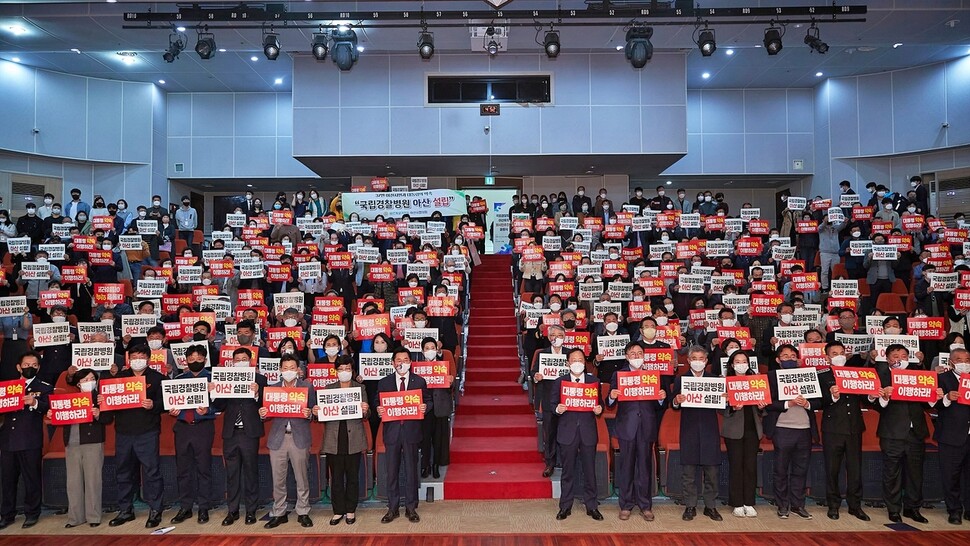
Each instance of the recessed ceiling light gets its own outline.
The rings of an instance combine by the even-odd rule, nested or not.
[[[364,46],[360,45],[358,45],[356,49],[357,49],[358,52],[363,52],[365,50]]]
[[[180,26],[175,29],[179,32],[184,32],[186,31],[186,27],[182,26]]]
[[[816,72],[815,75],[816,77],[820,77],[823,76],[823,72],[819,71],[820,72]]]
[[[727,49],[726,51],[726,55],[730,56],[734,54],[734,49]]]
[[[620,51],[624,50],[624,46],[620,45],[618,45],[614,48],[618,51]]]
[[[248,187],[252,188],[254,186],[251,184],[247,184],[247,188]]]
[[[16,63],[20,63],[21,61],[22,60],[18,57],[12,57],[11,60]]]
[[[227,50],[224,48],[220,48],[217,50],[221,53],[225,53]]]
[[[163,85],[167,82],[163,79],[159,79],[161,80],[158,80],[158,83]]]
[[[710,74],[709,72],[705,72],[702,74],[702,78],[704,79],[708,79],[710,78]]]
[[[137,60],[137,53],[129,51],[117,51],[116,55],[120,56],[120,60],[125,64],[130,65],[134,64]]]
[[[253,62],[257,62],[258,61],[258,57],[256,56],[251,56],[250,60]]]
[[[672,181],[671,180],[667,180],[666,183],[666,185],[672,185]]]
[[[70,51],[75,53],[77,54],[81,54],[81,50],[76,48],[72,48]]]
[[[107,3],[116,3],[117,0],[106,0]]]
[[[24,27],[19,25],[7,26],[7,30],[13,34],[18,36],[27,33],[27,29]]]
[[[894,43],[892,47],[895,49],[896,49],[902,46],[904,44],[902,43]]]
[[[277,85],[281,85],[283,82],[283,78],[277,78],[274,80],[274,84]]]

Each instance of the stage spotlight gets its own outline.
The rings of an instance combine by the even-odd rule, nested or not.
[[[173,63],[184,49],[185,45],[181,35],[177,33],[172,33],[169,37],[169,45],[167,49],[163,54],[163,59],[168,63]]]
[[[311,48],[312,54],[316,60],[321,61],[325,60],[329,51],[329,36],[325,33],[314,33],[313,40]]]
[[[417,44],[418,51],[421,58],[425,60],[431,59],[433,57],[435,49],[434,44],[434,38],[433,33],[429,32],[425,29],[420,32]]]
[[[783,34],[782,30],[773,26],[765,29],[763,43],[766,50],[769,55],[776,55],[783,49],[782,38]]]
[[[820,54],[825,54],[829,49],[829,45],[821,40],[819,36],[819,28],[813,23],[811,27],[808,30],[804,40],[805,44],[809,46],[811,50],[819,53]]]
[[[269,60],[277,60],[278,57],[281,51],[281,47],[278,35],[272,32],[264,34],[263,39],[263,49],[265,57]]]
[[[486,28],[486,35],[483,41],[484,48],[490,56],[494,56],[498,53],[499,49],[499,43],[494,39],[495,31],[494,27],[490,26]]]
[[[627,30],[625,53],[626,57],[631,63],[633,67],[638,69],[643,68],[652,57],[653,53],[653,46],[650,40],[652,38],[653,28],[640,25],[636,25]]]
[[[198,34],[198,40],[195,49],[196,53],[200,56],[201,59],[207,60],[212,58],[216,54],[217,48],[213,33],[204,32]]]
[[[714,30],[706,28],[698,34],[697,45],[703,57],[710,57],[717,49]]]
[[[543,45],[546,54],[548,58],[553,58],[558,57],[561,49],[561,45],[559,31],[550,29],[545,35]]]
[[[357,61],[359,57],[359,51],[357,45],[357,36],[355,31],[350,28],[345,28],[332,31],[333,44],[331,54],[333,61],[341,71],[349,71]]]

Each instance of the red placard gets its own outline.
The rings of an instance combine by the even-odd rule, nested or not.
[[[628,262],[635,261],[643,257],[643,247],[623,247],[621,250],[621,259]]]
[[[120,283],[94,283],[94,302],[99,305],[108,304],[119,304],[124,303],[125,298],[124,291],[124,285]]]
[[[928,402],[932,403],[937,401],[938,374],[934,371],[892,369],[891,373],[893,390],[891,396],[891,400],[917,402]]]
[[[327,263],[331,269],[352,269],[353,255],[349,252],[332,252],[327,254]]]
[[[91,266],[110,266],[114,264],[113,257],[113,251],[107,250],[93,250],[88,252],[88,259]]]
[[[829,368],[829,365],[826,359],[824,351],[825,343],[806,343],[802,342],[798,346],[801,367]],[[837,322],[837,317],[835,317]]]
[[[471,226],[467,225],[463,227],[463,234],[467,240],[472,241],[476,241],[484,239],[484,228],[481,226]]]
[[[660,262],[660,275],[662,279],[678,279],[678,274],[677,272],[678,268],[684,266],[684,264],[680,262]]]
[[[419,286],[417,287],[403,287],[398,289],[398,299],[399,305],[404,305],[408,303],[413,303],[419,305],[423,305],[425,302],[425,293],[423,288]]]
[[[758,374],[760,375],[730,376],[726,378],[726,388],[728,404],[732,406],[758,405],[760,403],[770,404],[772,400],[769,387],[767,374]]]
[[[382,240],[394,240],[397,236],[397,229],[395,225],[383,223],[378,223],[375,230],[377,239]]]
[[[190,294],[163,294],[161,299],[162,301],[162,312],[165,314],[173,314],[177,312],[179,307],[183,305],[191,306],[193,302],[193,296]]]
[[[24,406],[25,380],[21,379],[0,382],[0,413],[12,412],[22,410]]]
[[[700,242],[695,240],[684,242],[679,242],[676,244],[675,257],[679,260],[683,259],[685,260],[689,259],[700,252]],[[682,263],[677,263],[678,266],[682,266]]]
[[[440,262],[438,252],[433,250],[431,251],[425,251],[417,252],[415,256],[415,261],[424,263],[428,264],[432,267],[440,267]],[[533,241],[535,240],[529,237],[528,241]]]
[[[676,212],[662,212],[656,216],[656,226],[662,229],[672,229],[676,227],[678,223],[680,213]]]
[[[167,349],[163,348],[162,349],[152,350],[148,362],[148,367],[164,375],[168,375],[168,357],[169,353]],[[126,356],[126,365],[127,363],[127,354]]]
[[[342,309],[344,304],[343,298],[336,296],[317,296],[314,301],[314,307],[327,310],[332,309]]]
[[[39,293],[38,307],[42,308],[49,309],[55,306],[64,306],[70,308],[72,304],[69,290],[46,290]]]
[[[645,302],[630,302],[628,305],[628,319],[634,321],[641,321],[648,316],[652,315],[650,302],[643,301]]]
[[[103,379],[99,382],[99,392],[102,398],[99,406],[102,411],[110,411],[141,408],[146,395],[146,384],[144,375],[136,377],[130,377]]]
[[[371,190],[377,192],[382,191],[386,191],[389,187],[389,183],[387,178],[383,177],[376,177],[371,179],[369,184]]]
[[[231,278],[234,274],[234,262],[230,259],[222,259],[220,260],[210,260],[209,265],[211,273],[214,278]]]
[[[394,421],[415,420],[420,420],[424,418],[423,414],[420,410],[420,406],[423,402],[423,392],[419,389],[400,391],[380,392],[379,406],[383,408],[383,413],[382,420],[386,422]]]
[[[640,277],[638,280],[639,285],[644,289],[645,296],[649,297],[666,295],[666,285],[663,278],[654,278],[650,277],[644,278]]]
[[[447,388],[451,385],[447,385],[448,375],[448,367],[446,363],[442,361],[426,361],[424,362],[417,362],[412,364],[411,371],[417,375],[425,379],[428,388],[433,389]]]
[[[367,186],[361,185],[353,185],[351,188],[351,193],[362,193],[367,192],[368,188]]]
[[[832,367],[833,373],[841,394],[854,394],[872,396],[879,396],[880,382],[878,376],[874,370],[870,368]]]
[[[194,256],[175,256],[174,260],[174,264],[176,269],[183,266],[193,266],[197,264],[198,258]]]
[[[791,289],[801,291],[816,291],[820,290],[820,284],[818,274],[817,272],[809,272],[811,273],[793,274],[791,281]]]
[[[970,405],[970,376],[966,375],[962,375],[960,378],[958,394],[958,403],[966,405]]]
[[[566,411],[570,411],[593,412],[596,405],[600,405],[599,396],[599,385],[595,383],[575,383],[571,381],[563,381],[561,384],[560,399],[560,403],[566,406]]]
[[[298,351],[302,351],[304,347],[303,329],[300,327],[283,327],[279,328],[266,328],[267,340],[267,346],[274,350],[280,342],[287,338],[293,339],[296,343]]]
[[[294,210],[271,210],[269,213],[269,220],[271,225],[292,225],[294,222]]]
[[[293,418],[305,419],[304,410],[308,407],[307,392],[307,388],[289,387],[265,387],[263,391],[263,408],[267,409],[266,417]]]
[[[921,215],[916,215],[904,214],[901,219],[902,230],[905,232],[916,232],[922,230],[925,223],[925,218]]]
[[[387,312],[382,314],[362,315],[355,315],[353,318],[353,327],[354,339],[361,340],[371,339],[380,332],[390,336],[391,330],[391,325],[390,316]]]
[[[549,283],[549,294],[553,295],[557,295],[563,298],[568,298],[575,295],[576,289],[575,281],[560,281],[558,282],[553,282]]]
[[[637,401],[660,400],[662,397],[663,390],[660,384],[660,374],[657,372],[645,371],[619,371],[616,373],[617,379],[617,389],[619,393],[617,400],[621,401]],[[569,383],[563,383],[564,386]]]
[[[610,224],[605,226],[602,234],[603,239],[618,240],[622,239],[625,235],[625,226],[618,224]]]
[[[114,222],[112,216],[95,216],[91,218],[92,231],[101,230],[107,232],[113,230],[114,226]]]
[[[804,272],[805,268],[805,260],[792,259],[790,260],[782,260],[780,266],[780,274],[784,276],[791,275],[791,269],[796,265],[800,266]]]
[[[307,378],[312,384],[315,389],[322,389],[338,381],[336,369],[334,364],[327,363],[319,364],[307,364]]]
[[[945,323],[943,317],[907,317],[907,327],[906,332],[910,335],[917,336],[922,339],[940,340],[944,339],[946,335]]]
[[[706,232],[718,231],[716,232],[721,232],[725,231],[725,216],[708,216],[704,218],[704,224]]]
[[[456,298],[447,296],[435,296],[428,298],[426,309],[428,316],[434,317],[453,316],[457,314],[457,302]]]
[[[76,235],[72,237],[71,242],[75,251],[84,251],[89,252],[98,250],[97,247],[97,238],[93,235]]]
[[[599,217],[590,216],[586,216],[583,220],[583,227],[586,229],[590,229],[594,231],[601,231],[603,228],[603,219]]]
[[[768,220],[758,219],[752,219],[748,221],[748,226],[749,232],[753,235],[768,235],[770,232],[770,228]]]
[[[644,349],[644,359],[641,372],[656,372],[660,375],[674,375],[677,360],[674,355],[674,348],[669,349]]]
[[[936,231],[941,228],[945,228],[945,222],[940,218],[927,218],[927,225],[930,231]]]
[[[694,330],[705,329],[707,322],[705,309],[691,309],[689,312],[689,328]]]
[[[959,311],[963,311],[970,310],[970,289],[958,289],[954,291],[955,298],[954,299],[954,305],[955,309]]]
[[[478,199],[476,200],[472,200],[469,204],[468,211],[471,213],[487,213],[488,209],[487,202],[483,199]]]
[[[752,294],[749,309],[749,315],[753,317],[773,317],[777,315],[777,306],[784,302],[784,296],[780,294]]]
[[[536,245],[532,244],[520,248],[520,252],[523,261],[530,262],[537,262],[545,260],[543,248]]]
[[[813,200],[810,206],[813,211],[823,210],[827,210],[832,207],[832,199],[822,199],[818,200]]]
[[[736,242],[736,253],[740,256],[759,256],[762,252],[762,242],[760,238],[756,237],[744,237],[738,239]]]
[[[873,217],[874,213],[874,207],[865,207],[857,205],[852,208],[851,216],[852,220],[857,221],[871,221]]]
[[[249,289],[247,290],[239,290],[237,295],[238,299],[237,308],[256,307],[264,305],[264,293],[262,289]]]
[[[267,264],[267,281],[272,282],[289,282],[292,278],[292,264]]]
[[[87,266],[83,265],[73,266],[64,265],[61,269],[61,280],[62,284],[83,284],[87,282]]]
[[[566,332],[563,346],[568,349],[577,348],[582,349],[585,355],[589,356],[591,349],[591,336],[589,332]]]
[[[888,235],[892,230],[894,226],[893,222],[891,221],[873,220],[871,227],[872,234],[880,233],[886,235]]]
[[[602,278],[608,279],[618,275],[625,278],[628,274],[627,265],[626,261],[618,260],[608,260],[603,262],[602,267]]]
[[[392,282],[395,278],[394,266],[387,264],[372,264],[368,269],[368,279],[372,282]]]
[[[849,308],[855,310],[857,309],[858,299],[846,297],[830,297],[827,301],[827,311],[831,311],[835,309],[844,308]]]
[[[888,235],[888,244],[896,246],[898,250],[904,252],[912,250],[912,235]]]
[[[796,233],[803,234],[818,233],[818,223],[813,220],[806,221],[796,221]]]
[[[51,424],[57,426],[87,423],[93,422],[92,403],[92,395],[89,391],[82,393],[58,394],[51,394],[49,398],[51,417]]]

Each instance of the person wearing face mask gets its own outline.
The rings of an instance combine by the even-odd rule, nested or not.
[[[705,191],[703,197],[703,201],[695,211],[698,212],[703,216],[710,216],[716,214],[716,210],[717,204],[714,202],[712,193],[709,191]]]
[[[16,360],[16,372],[25,382],[23,408],[5,414],[4,422],[0,426],[0,485],[0,530],[12,525],[17,514],[17,496],[19,479],[23,478],[24,486],[23,512],[26,516],[22,528],[32,528],[38,521],[41,511],[43,436],[45,432],[43,420],[49,408],[49,395],[54,391],[53,386],[37,378],[40,367],[41,355],[33,351],[27,351]]]
[[[717,377],[707,370],[708,360],[708,351],[703,347],[695,345],[688,350],[689,372],[683,376],[678,376],[671,390],[671,407],[682,412],[680,418],[679,435],[685,510],[681,520],[690,521],[695,518],[698,495],[697,477],[699,472],[702,477],[701,493],[705,506],[703,514],[714,521],[723,521],[716,507],[716,497],[718,493],[718,476],[721,459],[718,416],[716,409],[683,407],[687,397],[682,394],[682,377]]]
[[[597,394],[597,400],[592,412],[586,411],[569,411],[566,405],[560,401],[555,410],[558,415],[557,432],[558,451],[562,465],[561,490],[557,520],[563,520],[570,516],[575,497],[574,490],[576,475],[577,457],[583,473],[583,500],[588,516],[597,521],[605,519],[598,509],[598,502],[596,494],[597,482],[594,463],[597,439],[597,427],[596,418],[602,414],[601,396]],[[553,393],[562,393],[563,383],[582,385],[589,385],[599,390],[600,385],[596,377],[586,372],[586,358],[582,349],[571,349],[566,356],[570,374],[560,376],[553,384]]]
[[[295,509],[298,523],[304,528],[312,527],[313,523],[309,516],[309,491],[308,460],[311,441],[310,422],[318,410],[313,386],[310,382],[299,378],[299,362],[294,354],[285,354],[280,357],[281,382],[271,386],[295,389],[304,394],[308,404],[304,409],[302,418],[283,417],[267,418],[268,408],[262,406],[258,412],[261,419],[270,419],[271,423],[266,445],[270,452],[270,462],[272,470],[274,502],[269,515],[271,519],[263,526],[269,530],[288,522],[287,497],[287,481],[288,467],[292,466],[296,484],[296,502]]]
[[[415,523],[421,521],[417,511],[419,479],[416,470],[418,463],[418,450],[422,437],[422,419],[433,409],[434,403],[426,382],[422,377],[410,372],[411,364],[410,354],[406,348],[399,347],[394,349],[391,358],[394,372],[379,380],[377,388],[379,393],[396,393],[412,390],[420,390],[422,402],[419,406],[420,420],[407,420],[387,421],[383,422],[383,439],[386,447],[384,468],[387,482],[387,511],[380,521],[385,524],[390,523],[400,516],[400,501],[401,461],[404,460],[405,488],[403,492],[405,499],[405,514],[410,522]],[[378,405],[377,410],[378,416],[383,419],[385,412],[383,405]]]
[[[542,419],[541,433],[545,466],[542,475],[546,479],[553,474],[557,459],[557,448],[556,433],[558,425],[558,415],[555,410],[559,402],[559,393],[554,391],[553,387],[556,377],[543,375],[541,365],[544,359],[543,355],[555,355],[555,359],[562,359],[564,364],[567,350],[563,347],[566,330],[561,325],[550,325],[547,330],[548,346],[537,352],[531,361],[530,376],[535,384],[534,401],[535,410],[541,413]]]
[[[918,402],[892,400],[892,370],[906,369],[910,365],[908,348],[899,344],[891,344],[885,349],[886,362],[877,362],[876,369],[881,385],[879,397],[868,396],[869,401],[880,414],[877,432],[883,457],[883,495],[890,521],[897,523],[902,521],[900,515],[924,524],[928,521],[920,512],[923,501],[923,467],[925,452],[925,440],[929,434],[924,413],[928,406]],[[919,368],[921,364],[921,353],[917,353],[918,362],[914,367]],[[938,399],[943,398],[943,389],[938,389]]]
[[[174,524],[179,524],[191,518],[193,505],[198,501],[198,524],[208,523],[209,495],[211,488],[211,454],[214,435],[215,411],[210,410],[209,406],[201,406],[196,408],[182,410],[172,409],[168,413],[176,419],[173,429],[175,442],[176,469],[178,477],[179,510],[170,522]],[[185,356],[187,370],[174,379],[190,379],[203,378],[210,382],[210,374],[206,364],[208,352],[206,346],[199,344],[188,346]]]
[[[341,355],[342,344],[341,339],[334,335],[328,335],[324,340],[322,348],[315,348],[310,351],[310,363],[318,364],[325,363],[335,364],[337,360]]]
[[[831,370],[819,373],[823,410],[821,428],[823,452],[825,460],[827,515],[829,519],[838,520],[842,499],[840,477],[844,461],[846,484],[845,498],[849,514],[863,521],[869,521],[870,517],[862,509],[863,484],[862,479],[862,435],[865,429],[862,413],[863,395],[841,393],[833,374]],[[831,340],[824,348],[827,363],[835,369],[847,365],[847,355],[843,343]]]
[[[586,195],[586,191],[584,186],[579,186],[577,189],[577,193],[572,197],[571,204],[571,211],[575,214],[581,213],[584,205],[586,205],[587,211],[593,209],[593,203],[589,196]]]
[[[177,227],[179,239],[184,240],[189,247],[193,246],[194,231],[198,228],[198,215],[197,210],[190,206],[191,202],[188,196],[182,196],[181,202],[182,206],[175,211],[175,223]]]
[[[56,224],[60,225],[65,222],[65,218],[62,214],[62,207],[60,203],[52,203],[51,207],[47,207],[48,211],[47,216],[43,218],[42,225],[43,237],[45,241],[52,237],[53,227]]]
[[[764,421],[765,434],[771,438],[774,448],[774,496],[779,519],[787,519],[791,513],[803,519],[812,519],[812,515],[805,509],[805,490],[813,441],[817,442],[818,434],[814,411],[822,407],[822,398],[806,398],[800,395],[790,400],[779,400],[777,370],[770,370],[768,376],[772,402],[767,408],[767,415]],[[797,349],[789,344],[782,344],[775,352],[775,361],[781,370],[798,368],[799,358]]]
[[[729,406],[724,410],[721,431],[727,450],[729,465],[729,498],[728,503],[733,509],[733,516],[738,517],[757,517],[757,512],[754,507],[757,482],[757,455],[760,441],[763,436],[762,420],[766,404],[760,401],[757,405]],[[727,376],[756,374],[750,368],[749,357],[745,351],[738,350],[729,357],[727,364]]]
[[[901,220],[900,215],[895,208],[895,204],[892,198],[886,197],[880,200],[881,207],[874,213],[873,221],[889,221],[893,223],[893,229],[901,229]]]
[[[307,203],[307,210],[309,210],[313,218],[320,218],[324,216],[328,213],[327,207],[325,201],[316,190],[311,190],[309,193],[309,200]]]
[[[145,528],[154,528],[161,524],[162,512],[162,480],[159,465],[160,414],[164,412],[161,385],[164,378],[160,373],[148,367],[150,351],[146,345],[130,346],[127,352],[129,367],[117,373],[116,378],[144,378],[146,387],[145,396],[140,408],[102,412],[102,421],[106,424],[115,423],[115,462],[117,469],[118,505],[119,511],[116,517],[109,522],[109,526],[116,527],[134,520],[133,503],[137,472],[141,475],[141,496],[150,509]],[[103,406],[103,395],[98,395],[98,407]]]
[[[435,479],[440,478],[440,466],[448,466],[450,462],[450,437],[451,431],[450,416],[454,408],[454,402],[452,386],[456,374],[453,355],[449,351],[447,355],[439,346],[439,342],[429,336],[422,340],[421,346],[423,351],[415,359],[420,362],[443,362],[448,367],[444,388],[431,389],[434,411],[426,413],[423,423],[423,434],[421,446],[421,477],[426,479],[430,473]]]
[[[618,401],[621,394],[615,372],[610,380],[610,392],[606,400],[606,405],[611,408],[617,406],[614,433],[619,442],[619,448],[622,458],[616,469],[615,477],[619,498],[619,519],[624,521],[629,519],[633,508],[638,506],[644,519],[648,522],[655,520],[652,510],[653,464],[654,447],[657,439],[658,429],[665,407],[666,390],[660,389],[660,400],[634,401]],[[616,372],[636,372],[643,367],[644,349],[634,341],[625,346],[626,364]]]
[[[927,214],[930,212],[929,203],[929,194],[927,186],[923,182],[922,177],[918,175],[910,176],[910,185],[915,193],[915,199],[914,203],[921,214]]]
[[[272,227],[270,234],[270,242],[273,244],[279,244],[286,238],[288,238],[290,242],[302,240],[302,234],[299,228],[294,224],[277,224]]]
[[[963,519],[970,519],[970,499],[963,484],[970,478],[970,435],[970,405],[958,403],[961,379],[970,377],[970,353],[964,348],[955,348],[950,351],[949,364],[953,370],[939,374],[939,385],[944,395],[935,407],[938,413],[935,429],[935,438],[939,446],[939,461],[946,507],[948,514],[948,524],[960,525]]]
[[[37,208],[37,216],[42,220],[44,220],[51,216],[54,203],[54,195],[50,193],[45,193],[43,200],[43,204]]]
[[[866,281],[870,286],[870,294],[869,309],[875,308],[878,304],[879,295],[891,292],[892,286],[896,279],[893,269],[893,262],[888,260],[874,260],[871,250],[866,253],[863,262],[863,267],[867,269],[866,277]],[[873,237],[873,245],[884,245],[886,240],[882,234],[878,234]]]
[[[619,367],[623,365],[622,356],[618,355],[609,359],[605,358],[598,350],[598,342],[592,343],[592,354],[597,370],[597,375],[601,382],[607,383],[611,380]],[[596,336],[597,340],[600,338],[618,337],[625,337],[629,341],[629,336],[626,331],[619,322],[619,316],[615,313],[609,312],[604,315],[602,329]]]
[[[39,314],[38,301],[40,297],[40,292],[48,289],[50,282],[60,283],[61,277],[59,269],[48,261],[48,256],[46,252],[41,251],[36,253],[34,260],[37,264],[46,265],[49,270],[48,278],[35,280],[25,279],[22,268],[23,261],[19,256],[15,260],[14,272],[16,276],[17,284],[24,288],[24,294],[27,299],[27,305],[32,313]]]
[[[776,323],[770,327],[765,329],[763,336],[759,345],[760,349],[759,356],[765,359],[765,361],[771,361],[775,356],[775,352],[776,348],[779,344],[779,339],[775,334],[775,329],[779,327],[790,327],[794,319],[794,306],[788,302],[783,302],[776,307]]]
[[[67,217],[74,218],[80,213],[84,213],[87,217],[90,213],[91,208],[89,204],[81,200],[81,191],[77,188],[73,188],[70,193],[71,195],[71,201],[68,202],[65,211]]]
[[[656,196],[649,200],[648,208],[655,211],[668,212],[676,210],[677,207],[671,197],[667,196],[665,186],[658,186],[656,189]],[[644,210],[642,207],[640,211]]]
[[[336,525],[345,518],[348,525],[355,524],[359,493],[359,474],[363,453],[367,448],[366,434],[363,421],[368,418],[370,409],[362,384],[355,380],[354,359],[348,355],[340,355],[335,362],[338,381],[330,384],[325,389],[350,388],[359,389],[361,398],[361,408],[363,419],[346,419],[328,423],[324,430],[323,447],[322,451],[326,454],[327,469],[330,477],[330,495],[334,514],[330,520],[330,525]]]
[[[30,238],[32,247],[35,247],[43,241],[43,220],[37,214],[37,208],[34,203],[30,202],[26,206],[26,214],[18,219],[17,224],[17,231],[20,237],[26,236]]]
[[[108,210],[105,205],[105,201],[101,195],[95,195],[92,207],[89,214],[89,219],[101,216],[108,216]]]
[[[639,186],[634,189],[633,194],[629,200],[629,204],[639,207],[639,212],[641,213],[648,208],[650,208],[653,200],[645,197],[644,198],[643,189]]]
[[[91,264],[88,268],[88,277],[92,283],[117,283],[119,278],[119,272],[123,271],[123,266],[120,252],[114,252],[114,246],[110,239],[100,239],[97,244],[100,250],[111,253],[111,265],[97,265]]]

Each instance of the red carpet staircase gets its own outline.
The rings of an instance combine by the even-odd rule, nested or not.
[[[507,499],[552,498],[551,481],[541,476],[544,466],[541,454],[537,452],[537,429],[534,414],[525,393],[516,381],[519,374],[515,316],[511,279],[511,257],[507,255],[482,256],[482,265],[475,268],[472,279],[465,389],[465,394],[460,400],[453,427],[450,464],[444,479],[444,499]]]

